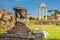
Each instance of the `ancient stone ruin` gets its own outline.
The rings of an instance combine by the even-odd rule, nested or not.
[[[7,33],[4,33],[0,35],[0,40],[36,40],[34,39],[39,38],[39,40],[43,40],[42,39],[43,34],[39,32],[40,33],[34,33],[33,35],[31,29],[27,26],[26,25],[23,21],[22,23],[23,19],[27,18],[24,16],[26,16],[27,10],[21,7],[16,7],[15,9],[14,7],[16,17],[15,15],[15,17],[16,21],[15,26],[13,26],[9,31],[8,29]],[[21,20],[22,20],[22,21],[21,22]],[[38,36],[38,37],[37,38],[37,36]]]
[[[16,18],[16,21],[19,22],[21,21],[22,22],[21,20],[25,19],[25,15],[27,12],[28,11],[24,8],[20,7],[16,7],[12,9],[15,11]]]

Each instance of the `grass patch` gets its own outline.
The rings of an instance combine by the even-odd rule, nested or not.
[[[39,29],[40,31],[42,29],[48,32],[49,34],[48,38],[46,39],[51,40],[59,40],[60,38],[60,26],[52,25],[38,25],[30,24],[29,27],[30,28],[33,30],[35,28]]]
[[[7,28],[1,28],[0,30],[0,34],[1,34],[7,31]]]
[[[1,28],[0,31],[0,35],[4,33],[10,29],[8,28],[12,28],[8,26],[9,27]]]

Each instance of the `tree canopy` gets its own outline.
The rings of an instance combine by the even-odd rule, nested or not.
[[[51,15],[52,16],[57,15],[55,14],[60,14],[60,11],[58,10],[48,10],[48,11]],[[51,13],[52,11],[53,13],[54,14]]]

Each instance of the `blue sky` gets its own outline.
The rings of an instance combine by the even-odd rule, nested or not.
[[[2,8],[7,10],[13,13],[14,13],[13,8],[15,7],[19,7],[17,6],[21,7],[21,6],[26,8],[30,14],[31,13],[33,16],[37,16],[38,14],[38,8],[41,3],[44,3],[48,6],[46,8],[49,10],[53,9],[52,10],[56,9],[60,10],[60,0],[0,0],[0,7],[2,7]],[[49,13],[48,15],[50,15]]]

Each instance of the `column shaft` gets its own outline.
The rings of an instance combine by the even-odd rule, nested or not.
[[[47,8],[46,11],[46,15],[45,19],[47,20]]]
[[[44,19],[44,15],[45,11],[44,10],[46,9],[42,8],[42,19]]]
[[[40,20],[41,19],[40,8],[38,8],[38,19]]]

